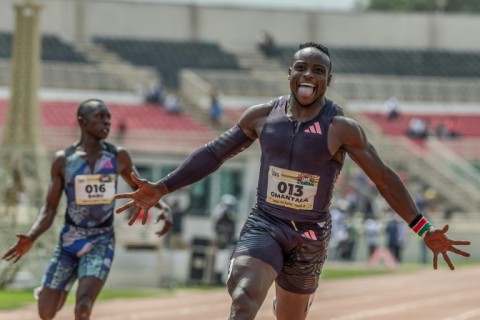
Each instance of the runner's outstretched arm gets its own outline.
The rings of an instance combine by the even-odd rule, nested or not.
[[[404,184],[396,172],[382,161],[373,145],[369,142],[363,129],[358,122],[348,118],[342,117],[336,117],[332,123],[329,135],[337,138],[330,141],[329,147],[335,151],[340,148],[344,149],[374,183],[380,193],[385,199],[390,206],[410,227],[416,233],[423,238],[426,245],[433,252],[433,267],[437,270],[438,255],[441,254],[451,270],[455,269],[448,255],[448,251],[468,258],[470,254],[454,247],[454,245],[470,245],[470,241],[458,241],[449,239],[446,235],[449,225],[445,225],[442,230],[434,228],[430,222],[420,213]]]
[[[163,196],[200,180],[214,172],[226,161],[250,146],[254,140],[248,137],[238,124],[224,133],[219,137],[193,152],[178,168],[161,180],[155,183],[137,177],[133,171],[131,175],[132,181],[139,187],[135,192],[114,195],[116,199],[126,198],[132,200],[117,209],[115,213],[120,213],[130,208],[134,208],[132,218],[128,224],[133,223],[142,209],[144,210],[144,214],[148,213],[149,209],[158,203]]]

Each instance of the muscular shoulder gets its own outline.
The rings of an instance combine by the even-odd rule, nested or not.
[[[331,139],[334,143],[337,149],[347,146],[360,146],[366,144],[367,140],[363,129],[361,125],[355,120],[351,118],[341,115],[333,118],[329,131],[329,140]]]
[[[130,154],[126,148],[119,146],[117,146],[117,161],[118,169],[119,173],[123,172],[125,168],[129,168],[133,166],[132,161]]]
[[[127,149],[123,148],[125,147],[117,146],[117,158],[119,162],[124,160],[126,159],[130,159],[130,154]]]
[[[258,138],[264,123],[269,114],[272,109],[272,103],[263,103],[265,104],[260,104],[249,107],[242,115],[239,121],[239,125],[250,138],[254,139]]]
[[[331,127],[335,129],[338,129],[344,131],[344,130],[349,131],[354,130],[359,130],[361,127],[359,123],[355,120],[351,118],[347,117],[342,114],[343,115],[338,115],[333,118],[332,121]]]
[[[268,103],[263,103],[265,104],[260,104],[249,107],[242,115],[240,119],[240,124],[254,121],[267,116],[270,112],[272,108],[272,105]]]
[[[63,175],[66,159],[65,150],[59,150],[55,152],[54,158],[52,162],[51,168],[52,174],[57,175],[55,174]]]

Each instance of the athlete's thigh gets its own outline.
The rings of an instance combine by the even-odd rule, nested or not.
[[[313,294],[299,294],[288,291],[284,289],[276,283],[276,289],[274,305],[274,310],[277,320],[305,320],[308,313],[308,310]]]
[[[259,303],[262,303],[265,298],[268,291],[278,274],[272,266],[259,259],[245,255],[234,257],[231,261],[227,282],[229,292],[232,297],[235,295],[235,292],[246,292],[248,296]]]

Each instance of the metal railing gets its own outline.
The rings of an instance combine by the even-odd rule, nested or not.
[[[41,78],[40,82],[42,87],[67,89],[71,89],[117,91],[126,91],[137,92],[147,84],[135,83],[129,80],[132,75],[130,72],[122,70],[107,71],[94,64],[65,63],[55,62],[43,62],[41,66]],[[10,60],[0,59],[0,86],[9,86],[11,81],[12,68],[12,64]]]
[[[359,75],[339,74],[333,76],[332,87],[347,100],[371,100],[384,101],[393,96],[402,101],[456,102],[480,102],[480,80],[476,78],[444,78],[422,77],[387,76],[373,75]]]
[[[458,154],[453,151],[437,139],[433,138],[429,138],[427,141],[428,153],[428,157],[442,162],[446,165],[450,167],[451,171],[455,172],[455,177],[461,179],[464,185],[466,182],[477,194],[480,190],[480,173],[478,169],[473,166],[471,162],[463,158]]]

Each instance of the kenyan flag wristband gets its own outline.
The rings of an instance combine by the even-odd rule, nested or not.
[[[432,226],[432,225],[422,214],[418,214],[414,219],[411,223],[410,221],[409,227],[417,234],[423,238],[425,237],[426,233]]]

